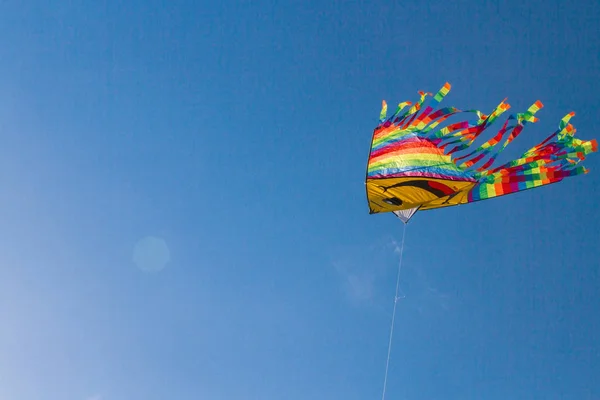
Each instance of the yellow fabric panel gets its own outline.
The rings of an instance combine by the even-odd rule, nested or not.
[[[423,210],[437,208],[466,203],[466,194],[476,183],[472,181],[468,181],[415,177],[404,177],[400,178],[386,178],[368,179],[366,183],[367,196],[371,213],[389,212],[419,207]]]

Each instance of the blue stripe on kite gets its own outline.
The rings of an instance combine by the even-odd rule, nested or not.
[[[397,168],[385,168],[377,169],[373,171],[369,171],[368,176],[369,177],[385,178],[391,175],[410,173],[412,177],[420,173],[426,174],[430,176],[434,175],[442,177],[447,177],[468,179],[472,179],[470,175],[464,171],[459,171],[436,167],[427,166],[419,167],[412,167]]]

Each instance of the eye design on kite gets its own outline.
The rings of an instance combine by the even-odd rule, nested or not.
[[[383,200],[386,203],[390,205],[396,206],[400,206],[404,203],[399,199],[394,197],[392,198],[387,198]]]

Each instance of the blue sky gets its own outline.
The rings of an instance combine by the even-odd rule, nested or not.
[[[9,400],[240,399],[375,399],[381,396],[397,261],[393,243],[401,239],[402,225],[390,215],[369,215],[364,192],[364,173],[372,129],[376,125],[382,98],[391,104],[417,98],[417,90],[436,91],[448,80],[454,87],[443,104],[491,111],[504,97],[519,112],[539,98],[546,106],[507,153],[513,156],[539,142],[573,109],[578,137],[596,139],[600,65],[600,4],[592,1],[425,2],[209,1],[49,2],[12,0],[0,6],[0,273],[0,398]],[[407,230],[399,308],[386,399],[590,399],[600,397],[598,266],[600,158],[594,153],[585,163],[592,173],[547,187],[463,207],[417,213]],[[147,236],[169,248],[143,253]],[[147,264],[168,254],[169,262],[161,270]]]

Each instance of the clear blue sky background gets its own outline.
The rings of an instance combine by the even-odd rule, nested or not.
[[[11,0],[0,5],[0,394],[1,400],[249,399],[379,399],[381,394],[397,262],[393,242],[401,240],[402,224],[390,215],[369,216],[364,191],[364,172],[370,139],[384,98],[391,104],[417,98],[417,90],[436,91],[448,80],[454,87],[443,104],[489,112],[506,96],[515,111],[523,111],[538,98],[545,104],[538,124],[530,125],[507,153],[512,157],[542,140],[568,111],[578,112],[573,122],[581,138],[600,138],[597,128],[600,86],[600,4],[596,1],[470,1],[382,2],[145,0],[52,2]],[[417,214],[408,226],[398,317],[388,384],[388,399],[600,399],[599,213],[600,157],[595,153],[584,163],[592,172],[552,186],[467,206]],[[170,249],[170,262],[159,272],[142,271],[133,261],[135,243],[147,236],[162,238]]]

